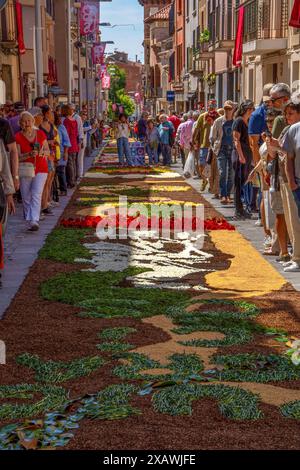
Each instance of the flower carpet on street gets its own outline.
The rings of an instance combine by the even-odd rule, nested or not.
[[[294,449],[299,447],[300,421],[300,297],[258,252],[191,187],[169,168],[123,168],[100,163],[105,156],[99,155],[76,191],[57,226],[49,236],[28,276],[1,323],[1,338],[7,345],[7,365],[1,366],[0,405],[0,449]],[[195,215],[189,220],[191,228],[202,227],[204,232],[191,236],[174,237],[174,230],[185,222],[174,214],[168,219],[160,212],[156,220],[156,231],[151,231],[149,210],[152,202],[160,210],[161,205],[204,209],[204,217],[199,221]],[[129,205],[143,202],[147,214],[121,215],[120,196],[127,196]],[[116,238],[102,239],[97,236],[99,224],[106,223],[116,230]],[[117,160],[113,147],[107,147],[105,154]],[[133,238],[121,237],[134,224]],[[102,213],[104,209],[115,209],[115,217]],[[161,235],[161,229],[170,223],[170,233]]]

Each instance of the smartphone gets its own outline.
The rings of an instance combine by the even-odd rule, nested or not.
[[[37,151],[38,153],[40,150],[40,144],[37,142],[33,144],[33,150]]]

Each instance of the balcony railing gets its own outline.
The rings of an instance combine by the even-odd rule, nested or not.
[[[7,6],[1,11],[0,16],[0,42],[2,47],[5,45],[9,46],[11,45],[15,45],[17,41],[16,25],[15,20],[15,11],[13,3],[9,2]]]
[[[245,8],[244,27],[244,43],[255,40],[266,39],[278,39],[287,37],[288,27],[288,0],[268,0],[250,0],[244,4]],[[274,6],[276,9],[276,18],[274,18],[275,14]]]

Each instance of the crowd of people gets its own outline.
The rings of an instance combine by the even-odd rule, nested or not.
[[[224,205],[233,204],[235,209],[235,220],[253,219],[253,214],[259,214],[255,224],[264,228],[264,254],[275,257],[286,272],[300,272],[300,92],[292,93],[288,85],[281,83],[264,85],[262,102],[257,108],[248,98],[239,104],[229,100],[218,110],[216,100],[208,100],[207,109],[195,110],[179,115],[174,112],[167,113],[163,109],[155,118],[145,111],[137,122],[129,122],[125,114],[120,114],[117,121],[112,123],[112,130],[116,139],[120,165],[133,165],[129,140],[134,137],[148,154],[150,165],[171,166],[173,154],[181,156],[184,177],[199,179],[202,193],[207,190]],[[79,113],[72,104],[50,108],[46,98],[38,97],[31,109],[25,110],[22,103],[8,104],[1,109],[0,126],[0,172],[9,212],[15,212],[14,194],[18,193],[23,205],[24,218],[31,233],[39,230],[40,221],[52,213],[52,208],[59,203],[59,198],[67,195],[68,188],[73,188],[83,175],[83,165],[86,148],[96,148],[100,146],[104,136],[104,122],[96,119],[89,120],[86,106]],[[0,223],[0,269],[3,265],[2,228]]]
[[[217,100],[208,100],[207,110],[191,111],[178,115],[174,112],[170,112],[169,117],[163,109],[154,119],[146,111],[133,126],[128,122],[126,116],[122,114],[116,126],[116,136],[118,144],[119,164],[132,165],[129,138],[134,137],[142,143],[149,158],[149,165],[171,165],[173,154],[181,156],[184,176],[199,179],[201,192],[208,189],[215,199],[219,199],[222,205],[233,204],[235,209],[234,219],[238,220],[255,219],[255,225],[264,227],[263,253],[268,256],[275,256],[286,272],[300,272],[300,109],[300,96],[298,92],[292,94],[288,84],[266,84],[263,89],[263,99],[257,108],[252,101],[247,99],[240,103],[226,101],[221,109],[217,109]],[[253,216],[258,213],[258,219]]]
[[[84,105],[79,113],[73,104],[67,104],[49,107],[48,98],[40,97],[35,99],[33,107],[26,111],[22,102],[14,103],[7,103],[0,109],[0,179],[2,186],[2,195],[0,219],[0,270],[4,264],[3,233],[4,214],[7,208],[9,213],[14,213],[16,201],[22,203],[24,218],[28,232],[35,232],[39,230],[40,222],[53,214],[53,207],[59,205],[59,198],[67,195],[68,188],[73,188],[83,176],[84,170],[84,159],[87,149],[94,149],[100,147],[103,139],[104,126],[102,121],[95,119],[89,120],[87,109]]]

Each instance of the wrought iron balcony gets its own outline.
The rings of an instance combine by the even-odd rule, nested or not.
[[[15,12],[13,3],[8,3],[8,5],[1,11],[0,16],[0,46],[2,51],[7,54],[12,53],[16,49],[18,44],[17,41],[17,36],[15,18]]]
[[[287,48],[288,24],[288,0],[250,0],[244,4],[245,8],[244,26],[243,49],[244,54],[260,54]],[[276,13],[274,9],[276,7]]]

